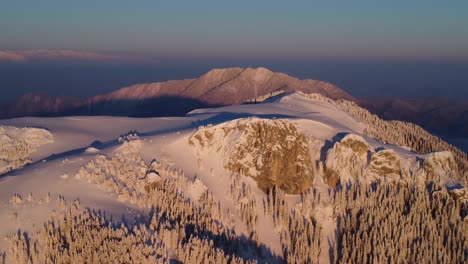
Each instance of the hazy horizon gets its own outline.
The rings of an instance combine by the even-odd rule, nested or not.
[[[83,97],[111,91],[124,86],[140,83],[197,77],[213,68],[261,66],[297,77],[319,79],[333,83],[357,97],[393,97],[416,98],[440,97],[464,100],[468,98],[467,86],[468,58],[468,1],[441,2],[432,0],[421,3],[400,0],[385,3],[366,0],[356,3],[337,1],[318,2],[306,1],[247,1],[223,2],[210,0],[193,2],[165,1],[101,1],[89,1],[69,2],[46,0],[38,2],[6,1],[0,10],[0,88],[4,94],[0,101],[12,100],[27,92],[36,92]]]
[[[47,0],[38,2],[6,1],[0,10],[0,50],[80,50],[111,53],[121,56],[134,56],[162,60],[185,59],[224,60],[228,59],[259,60],[296,60],[347,59],[370,60],[468,60],[468,18],[466,14],[468,2],[464,1],[441,2],[432,0],[422,3],[399,0],[386,3],[367,0],[356,3],[337,1],[317,2],[300,0],[293,3],[280,1],[248,1],[224,2],[208,0],[192,2],[166,1],[125,1],[99,2],[87,0],[76,2]]]
[[[367,98],[395,97],[412,99],[439,98],[462,100],[468,100],[467,82],[468,62],[431,62],[335,61],[297,62],[267,62],[255,64],[243,63],[107,63],[99,63],[87,61],[75,62],[17,62],[0,63],[0,84],[3,91],[1,101],[11,101],[26,93],[44,93],[55,96],[87,97],[112,91],[133,84],[192,78],[196,78],[214,68],[239,67],[265,67],[273,71],[282,72],[301,79],[316,79],[326,81],[336,85],[356,97]]]

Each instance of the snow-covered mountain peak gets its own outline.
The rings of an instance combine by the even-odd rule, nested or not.
[[[266,68],[261,67],[257,68],[248,68],[245,70],[245,74],[253,74],[253,75],[252,79],[257,83],[263,83],[265,82],[272,77],[274,73],[268,69]]]

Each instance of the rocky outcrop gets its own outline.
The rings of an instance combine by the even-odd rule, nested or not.
[[[342,139],[334,144],[332,148],[327,152],[324,171],[324,179],[329,185],[334,186],[340,182],[355,181],[364,179],[366,169],[370,161],[371,154],[373,150],[366,140],[359,136],[352,134],[348,134]]]
[[[371,175],[375,178],[382,177],[387,181],[398,181],[402,180],[402,171],[400,158],[396,155],[395,151],[388,149],[384,149],[373,154],[370,159],[370,163],[367,169],[370,175]]]
[[[310,188],[313,178],[313,170],[307,140],[304,133],[290,121],[284,120],[267,120],[255,118],[240,119],[216,126],[201,128],[189,138],[189,144],[195,147],[214,150],[224,157],[224,167],[229,171],[253,178],[257,183],[259,188],[266,192],[274,186],[278,187],[288,193],[297,194]]]
[[[458,183],[459,175],[459,169],[452,153],[448,151],[435,152],[424,155],[406,155],[397,154],[394,150],[381,148],[374,150],[363,137],[352,134],[348,134],[330,148],[326,155],[324,170],[324,178],[325,182],[334,187],[341,183],[342,184],[354,182],[365,182],[369,183],[376,180],[391,182],[404,183],[425,184],[428,182],[434,182],[442,186],[450,186]]]
[[[450,151],[441,151],[427,154],[421,164],[419,172],[425,178],[432,181],[437,182],[444,183],[453,179],[457,179],[458,173],[458,167],[453,155]]]
[[[256,118],[250,118],[231,121],[216,126],[200,127],[188,140],[190,145],[194,146],[199,156],[199,165],[203,163],[203,158],[212,160],[221,159],[225,169],[234,173],[253,178],[257,183],[259,188],[266,191],[275,186],[291,194],[301,193],[308,189],[311,185],[313,178],[322,176],[325,183],[333,187],[355,182],[368,183],[379,181],[408,184],[425,185],[429,182],[433,182],[440,186],[453,186],[459,183],[459,170],[453,154],[449,151],[435,152],[423,155],[412,153],[403,148],[396,147],[388,148],[379,144],[377,148],[372,147],[364,137],[356,134],[347,134],[335,142],[325,152],[321,161],[313,160],[317,153],[310,153],[312,145],[301,130],[290,121],[281,119],[277,120],[268,120]],[[318,170],[314,169],[313,162],[318,162]]]
[[[363,133],[368,136],[376,139],[382,142],[382,143],[408,147],[419,154],[424,154],[443,151],[447,151],[451,152],[457,164],[458,172],[455,179],[465,185],[467,185],[468,177],[468,157],[466,153],[437,137],[429,133],[419,126],[414,124],[395,120],[389,121],[384,120],[352,102],[344,100],[339,100],[334,102],[341,109],[347,112],[357,119],[367,124],[367,127]]]

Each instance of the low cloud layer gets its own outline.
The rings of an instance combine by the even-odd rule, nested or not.
[[[158,61],[143,56],[127,55],[113,54],[93,52],[70,50],[50,50],[41,49],[37,50],[25,50],[11,51],[13,50],[0,51],[0,62],[16,62],[39,61],[85,61],[108,62],[122,62],[145,63],[153,63]]]

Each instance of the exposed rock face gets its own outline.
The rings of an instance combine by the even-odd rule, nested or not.
[[[389,149],[384,149],[376,151],[369,145],[365,139],[357,135],[348,134],[341,140],[335,143],[333,147],[329,149],[326,156],[324,172],[324,178],[325,182],[334,187],[341,183],[341,184],[358,181],[363,182],[370,182],[376,180],[381,180],[393,182],[402,182],[420,184],[424,184],[430,181],[436,182],[440,185],[455,184],[459,171],[456,162],[452,153],[448,151],[436,152],[424,155],[402,157],[393,150]]]
[[[262,190],[266,191],[272,187],[277,186],[288,193],[294,194],[301,193],[311,186],[314,174],[309,144],[303,132],[288,120],[269,120],[253,118],[235,120],[215,126],[201,128],[189,138],[189,143],[202,151],[207,150],[211,152],[205,156],[212,158],[214,154],[222,158],[225,169],[254,179]],[[404,154],[392,149],[375,149],[361,136],[354,134],[347,134],[330,148],[324,157],[323,176],[324,182],[333,187],[342,184],[357,182],[369,183],[378,180],[390,182],[402,182],[413,184],[423,185],[430,181],[449,186],[456,183],[458,168],[453,155],[450,151],[438,152],[422,155]]]
[[[438,182],[443,184],[445,180],[452,179],[457,179],[456,175],[458,172],[458,167],[453,155],[450,151],[442,151],[428,154],[422,163],[422,166],[419,172],[421,173],[424,178]]]
[[[344,100],[335,101],[340,109],[344,110],[359,120],[369,125],[363,132],[367,136],[375,138],[381,142],[401,146],[406,146],[417,153],[422,154],[443,151],[450,151],[455,159],[459,170],[455,179],[465,185],[467,185],[468,173],[468,157],[466,153],[435,136],[429,133],[417,125],[410,123],[395,120],[387,121],[381,119],[367,110],[358,106],[352,102]]]
[[[325,180],[329,185],[334,186],[340,182],[360,180],[364,174],[368,164],[369,164],[371,154],[373,150],[372,149],[365,139],[357,135],[352,134],[348,134],[340,141],[335,143],[335,145],[327,152],[325,164]]]
[[[368,168],[368,172],[376,177],[383,177],[387,180],[393,181],[397,181],[401,180],[402,173],[401,170],[401,164],[400,159],[393,150],[389,150],[385,149],[375,153],[371,156],[370,163]]]
[[[311,186],[313,178],[313,170],[307,140],[303,132],[292,123],[285,120],[266,120],[255,118],[241,119],[216,126],[200,129],[188,139],[190,144],[204,148],[210,148],[225,154],[224,167],[228,170],[255,179],[259,187],[264,191],[276,186],[289,193],[296,194],[303,192]]]

